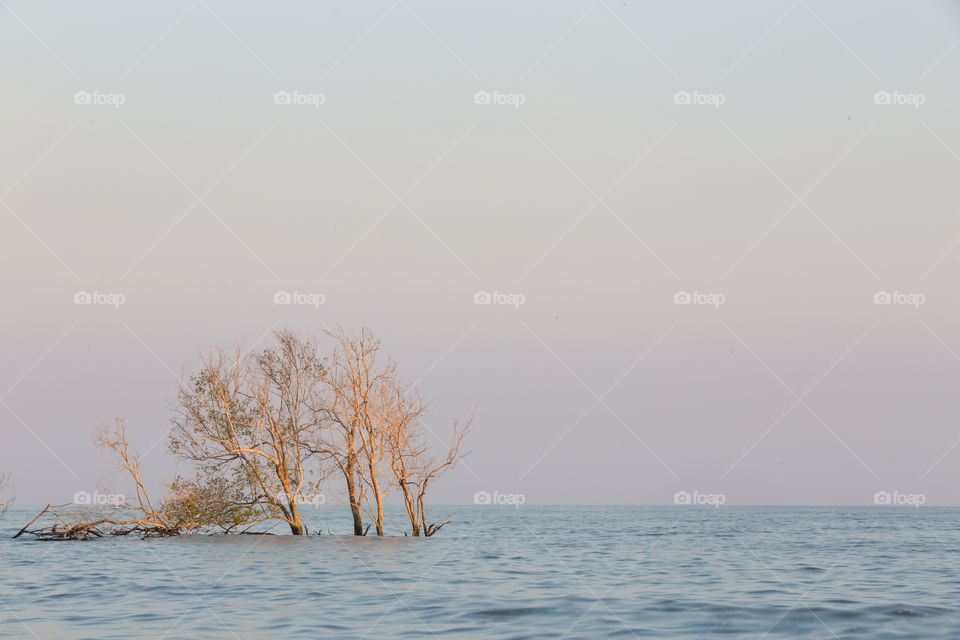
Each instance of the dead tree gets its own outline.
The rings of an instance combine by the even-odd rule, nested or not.
[[[335,350],[323,372],[327,402],[317,404],[324,411],[332,428],[321,430],[327,439],[319,449],[334,460],[344,476],[353,513],[355,534],[363,535],[362,510],[372,519],[378,536],[384,534],[384,498],[394,489],[399,490],[414,536],[431,536],[449,521],[449,517],[438,523],[429,523],[425,497],[431,482],[456,464],[460,457],[460,448],[472,419],[462,428],[454,424],[454,440],[443,459],[434,461],[422,433],[422,417],[427,414],[427,407],[417,393],[401,383],[396,365],[389,357],[378,360],[381,343],[366,329],[357,334],[349,334],[341,329],[327,334],[335,340]]]
[[[390,467],[410,522],[413,536],[421,536],[421,527],[418,508],[416,483],[419,477],[422,466],[422,458],[427,449],[415,434],[417,421],[428,412],[420,396],[414,392],[409,392],[398,386],[385,386],[378,391],[378,416],[389,456]]]
[[[384,533],[384,499],[389,489],[384,472],[385,444],[375,416],[374,396],[378,387],[391,375],[394,368],[390,361],[378,370],[377,356],[381,343],[366,328],[358,334],[349,334],[341,330],[326,333],[335,341],[335,348],[321,374],[314,406],[328,428],[323,429],[314,444],[314,450],[331,460],[344,478],[353,520],[355,535],[364,535],[363,518],[364,506],[373,521],[378,536]]]
[[[452,441],[444,457],[438,461],[431,457],[431,450],[423,433],[422,419],[428,412],[418,394],[399,386],[385,393],[390,394],[384,427],[389,449],[391,465],[396,485],[400,492],[411,527],[413,536],[432,536],[450,521],[450,513],[439,523],[430,523],[426,497],[431,482],[447,471],[455,467],[461,457],[460,449],[473,421],[472,415],[461,428],[454,422]]]

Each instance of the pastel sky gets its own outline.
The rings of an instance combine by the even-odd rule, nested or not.
[[[434,409],[427,425],[446,440],[452,419],[478,409],[467,460],[434,489],[436,502],[469,503],[477,490],[523,493],[528,503],[670,503],[676,491],[724,493],[728,504],[869,504],[878,490],[924,493],[928,504],[960,504],[960,205],[957,188],[960,171],[960,13],[954,3],[798,0],[739,2],[558,1],[457,3],[417,0],[245,3],[205,0],[152,3],[0,2],[0,269],[0,471],[13,474],[18,503],[60,502],[108,477],[113,461],[92,447],[90,432],[116,415],[126,417],[150,478],[160,484],[178,471],[163,442],[180,368],[196,360],[197,350],[241,340],[255,347],[280,327],[318,334],[328,327],[371,327]],[[323,304],[275,304],[277,292],[289,292]],[[83,291],[94,304],[74,304]]]

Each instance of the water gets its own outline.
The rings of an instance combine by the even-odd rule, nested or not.
[[[433,539],[365,538],[325,535],[302,539],[285,536],[184,537],[158,540],[112,539],[89,542],[41,542],[8,539],[36,511],[14,508],[0,525],[0,638],[166,638],[170,639],[357,638],[955,638],[960,637],[959,510],[931,508],[543,507],[457,506],[452,523]],[[310,516],[341,532],[349,530],[344,513],[325,509]]]

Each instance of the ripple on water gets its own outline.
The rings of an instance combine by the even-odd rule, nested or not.
[[[951,639],[960,627],[959,590],[953,575],[960,509],[922,510],[908,514],[892,510],[724,508],[702,509],[526,507],[522,509],[452,508],[454,520],[434,539],[322,536],[299,539],[286,536],[185,537],[157,540],[102,540],[89,543],[39,543],[11,539],[0,529],[0,591],[5,590],[0,608],[0,639],[30,637],[21,620],[40,636],[62,639],[235,638],[243,640],[359,637],[408,638],[601,638],[824,637],[863,638],[904,637]],[[349,522],[334,511],[317,512],[313,529],[349,530]],[[11,527],[22,517],[14,510],[0,526]],[[596,536],[589,533],[590,525],[603,528]]]

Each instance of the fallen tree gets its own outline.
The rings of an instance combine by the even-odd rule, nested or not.
[[[136,498],[131,500],[125,498],[107,505],[48,505],[29,523],[16,534],[14,538],[27,534],[42,540],[85,540],[107,536],[137,535],[142,538],[167,536],[208,531],[231,532],[242,526],[248,526],[270,518],[258,514],[255,505],[239,496],[219,477],[192,480],[176,479],[160,502],[154,502],[141,478],[140,457],[128,444],[124,420],[117,419],[113,428],[97,430],[95,437],[95,445],[114,451],[123,469],[135,486]]]

